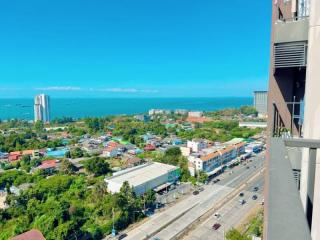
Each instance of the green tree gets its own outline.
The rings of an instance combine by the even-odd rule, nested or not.
[[[73,173],[78,169],[68,160],[65,159],[61,161],[60,167],[60,171],[65,174],[71,174]]]
[[[37,132],[42,132],[44,128],[44,126],[43,122],[38,120],[38,122],[37,120],[34,124],[34,127]]]
[[[251,238],[245,235],[241,234],[238,230],[234,229],[232,229],[228,231],[226,235],[226,239],[229,240],[250,240]]]
[[[84,166],[86,169],[88,171],[96,176],[99,176],[104,175],[110,172],[111,172],[111,170],[109,165],[110,164],[106,162],[104,158],[99,157],[95,157],[90,159],[85,162]]]

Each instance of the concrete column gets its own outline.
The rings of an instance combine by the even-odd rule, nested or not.
[[[305,93],[305,111],[304,134],[304,138],[320,139],[320,0],[310,0],[310,22],[309,31],[308,54],[307,71]],[[310,187],[310,179],[311,175],[309,167],[310,162],[309,159],[309,154],[305,151],[303,155],[302,167],[301,172],[302,176],[301,181],[301,195],[304,207],[306,206],[308,201],[308,197],[314,199],[310,199],[313,203],[312,223],[311,232],[312,239],[316,240],[320,239],[320,153],[318,149],[315,167],[316,169],[314,181],[314,190],[312,195],[308,193],[308,184]]]

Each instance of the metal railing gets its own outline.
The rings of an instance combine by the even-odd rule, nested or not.
[[[278,108],[279,103],[273,103],[273,112],[272,116],[273,116],[272,136],[280,136],[284,133],[288,133],[292,136],[294,131],[295,126],[298,132],[298,137],[302,136],[303,115],[304,101],[296,102],[294,96],[294,101],[290,102],[285,102],[286,106],[290,113],[290,123],[285,123],[282,118]]]

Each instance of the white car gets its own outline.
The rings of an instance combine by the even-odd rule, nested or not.
[[[214,217],[219,218],[221,217],[221,214],[217,212],[215,214],[214,212]]]

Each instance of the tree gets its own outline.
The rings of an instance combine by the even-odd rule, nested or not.
[[[38,122],[37,120],[34,124],[34,127],[37,132],[42,132],[44,128],[44,126],[43,122],[38,120]]]
[[[201,171],[197,174],[199,174],[198,178],[199,182],[204,183],[208,180],[208,176],[205,172]]]
[[[96,176],[98,176],[106,174],[110,172],[111,172],[111,170],[109,165],[110,164],[106,162],[104,158],[99,157],[95,157],[90,159],[85,162],[84,166],[86,169],[88,171],[92,173]]]
[[[231,230],[227,232],[226,237],[227,240],[250,240],[251,238],[245,235],[241,234],[238,230],[234,229],[231,229]]]
[[[245,115],[257,115],[258,113],[258,112],[254,107],[250,106],[243,106],[240,108],[240,112]]]
[[[80,158],[84,156],[83,150],[81,148],[77,147],[76,148],[70,151],[70,154],[71,158]]]
[[[65,174],[70,174],[74,173],[77,169],[69,160],[62,160],[60,167],[60,171]]]

